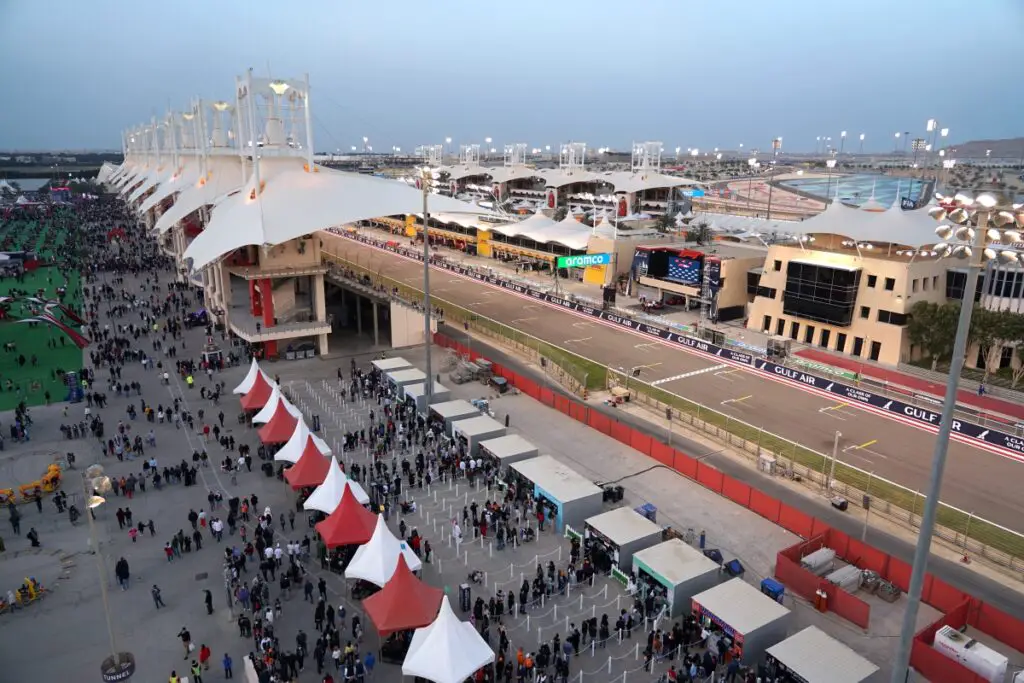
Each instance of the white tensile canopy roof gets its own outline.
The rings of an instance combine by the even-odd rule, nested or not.
[[[243,395],[249,392],[255,384],[257,378],[262,371],[255,357],[253,357],[249,370],[244,378],[237,387],[233,390],[232,394],[239,394]],[[269,380],[264,373],[265,379]]]
[[[282,398],[282,396],[279,385],[271,381],[272,391],[266,403],[256,414],[252,419],[253,424],[264,424],[270,421],[277,409],[277,405]]]
[[[541,232],[558,224],[557,222],[545,215],[539,208],[534,214],[524,220],[501,225],[492,226],[491,230],[510,237],[520,236],[535,239],[532,235],[543,233]]]
[[[470,623],[459,620],[452,610],[447,594],[442,599],[437,618],[429,626],[415,630],[402,667],[402,675],[419,677],[438,683],[461,683],[482,667],[492,663],[495,658],[494,652]]]
[[[833,234],[842,236],[858,242],[873,242],[905,245],[917,248],[922,246],[935,244],[939,241],[935,234],[936,223],[928,214],[928,208],[903,211],[897,203],[884,212],[865,211],[844,205],[839,199],[833,199],[832,203],[822,213],[794,225],[795,231],[801,234]]]
[[[242,174],[240,158],[235,156],[210,157],[207,162],[207,174],[203,177],[200,173],[193,184],[182,189],[174,204],[157,220],[155,227],[160,233],[164,233],[190,214],[203,206],[214,204],[228,194],[240,189],[244,182]]]
[[[603,215],[600,221],[596,225],[594,229],[594,233],[599,236],[613,238],[617,236],[617,228],[613,223],[609,221],[607,215]]]
[[[362,505],[369,504],[369,497],[359,483],[349,479],[341,469],[336,457],[332,457],[332,463],[324,481],[306,500],[303,505],[305,510],[316,510],[329,515],[334,512],[340,502],[346,486],[350,488],[357,501]]]
[[[612,184],[617,192],[632,193],[648,189],[670,188],[702,185],[698,181],[678,176],[672,176],[653,171],[633,173],[623,171],[606,173],[599,177],[605,182]]]
[[[125,178],[123,182],[120,182],[118,191],[121,196],[125,196],[138,184],[145,181],[151,171],[156,168],[146,164],[139,166],[134,172]]]
[[[295,429],[289,439],[274,456],[274,461],[285,461],[293,464],[297,463],[303,454],[309,437],[312,437],[315,446],[322,455],[331,455],[332,451],[323,439],[310,431],[304,420],[300,418],[297,422]]]
[[[308,173],[299,159],[266,159],[260,163],[261,192],[252,177],[241,192],[226,198],[214,207],[208,227],[186,248],[185,257],[193,260],[192,267],[197,270],[235,249],[249,245],[275,245],[315,231],[374,217],[422,211],[423,193],[403,183],[356,173],[344,173],[317,166]],[[430,212],[480,213],[473,205],[441,195],[430,195]]]
[[[200,161],[196,159],[187,159],[183,164],[164,176],[154,191],[139,207],[139,212],[143,213],[155,207],[163,200],[174,192],[186,189],[198,182],[201,174]]]
[[[110,180],[118,168],[110,162],[103,162],[99,171],[96,177],[96,183],[103,184]]]
[[[382,587],[391,579],[397,567],[399,555],[404,556],[409,569],[414,572],[421,568],[422,564],[409,545],[395,536],[387,526],[384,515],[378,515],[375,529],[370,541],[359,547],[345,571],[345,579],[361,579]]]
[[[154,187],[166,177],[168,177],[168,173],[172,174],[176,169],[169,162],[158,166],[148,174],[145,180],[134,189],[127,197],[127,202],[136,202],[145,192]]]

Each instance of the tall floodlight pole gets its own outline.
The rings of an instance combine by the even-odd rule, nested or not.
[[[773,151],[773,157],[771,173],[769,180],[769,192],[767,208],[767,220],[771,220],[771,211],[773,188],[774,187],[773,183],[776,171],[779,151],[782,143],[782,138],[778,137],[772,141]]]
[[[428,229],[429,215],[428,200],[430,189],[431,172],[428,167],[424,167],[421,181],[423,194],[423,257],[424,267],[423,276],[424,280],[423,287],[424,328],[426,357],[425,364],[426,373],[425,390],[425,404],[429,406],[432,400],[434,382],[431,365],[431,343],[432,339],[431,320],[430,285],[429,244]]]
[[[931,471],[914,556],[907,603],[896,660],[891,679],[892,683],[905,683],[909,673],[911,646],[917,626],[917,619],[938,507],[940,490],[947,457],[961,371],[964,364],[978,277],[985,261],[995,259],[1002,263],[1014,263],[1020,261],[1020,254],[1012,245],[1021,239],[1017,229],[999,230],[1005,227],[1014,228],[1013,223],[1024,224],[1024,214],[1014,215],[1009,206],[996,207],[1001,203],[993,194],[983,194],[975,199],[965,194],[958,194],[954,197],[937,196],[941,204],[928,212],[940,221],[948,218],[954,225],[943,225],[935,231],[944,241],[954,237],[954,243],[944,242],[936,246],[942,256],[952,256],[969,262],[946,388],[939,430],[935,445]],[[1012,206],[1013,211],[1019,211],[1018,206]],[[977,219],[976,228],[970,226]]]

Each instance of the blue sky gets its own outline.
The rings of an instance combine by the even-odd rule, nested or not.
[[[1019,85],[1024,56],[1024,1],[985,0],[967,5],[951,0],[776,0],[734,0],[728,3],[675,0],[521,0],[517,2],[301,0],[297,2],[178,0],[172,3],[111,0],[43,2],[0,0],[0,78],[5,96],[0,102],[0,148],[76,149],[120,146],[120,130],[186,104],[193,95],[215,100],[231,95],[234,77],[250,67],[276,77],[310,73],[318,151],[348,147],[367,135],[377,150],[444,142],[527,142],[532,148],[574,139],[595,146],[627,147],[632,140],[655,139],[673,147],[769,148],[771,137],[783,136],[787,150],[812,150],[816,135],[867,134],[866,150],[891,150],[895,130],[922,133],[928,117],[951,129],[951,141],[1024,135],[1024,90]]]

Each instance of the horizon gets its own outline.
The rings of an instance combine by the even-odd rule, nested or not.
[[[397,0],[383,13],[372,6],[310,1],[298,15],[267,4],[178,2],[172,15],[161,6],[140,6],[119,0],[98,0],[88,5],[69,5],[60,12],[36,3],[9,3],[0,9],[0,62],[10,66],[7,91],[32,95],[5,101],[5,124],[0,127],[0,147],[14,151],[119,152],[121,131],[172,110],[179,111],[194,97],[213,99],[230,96],[236,76],[253,66],[257,73],[287,76],[310,74],[316,150],[346,152],[366,135],[377,151],[453,141],[451,147],[493,139],[493,147],[521,141],[541,148],[574,139],[599,147],[628,150],[631,140],[662,140],[667,154],[677,147],[768,150],[774,137],[784,138],[783,152],[810,153],[827,137],[839,148],[841,131],[848,131],[844,152],[857,153],[863,132],[865,154],[888,154],[905,144],[894,135],[931,138],[924,125],[931,118],[950,131],[946,144],[1021,137],[1024,129],[1015,113],[1024,107],[1024,93],[1010,86],[1016,64],[1024,63],[1024,48],[1015,41],[993,41],[985,30],[959,31],[956,50],[936,50],[937,41],[919,26],[962,9],[951,0],[909,0],[896,6],[877,0],[833,6],[794,0],[780,6],[749,2],[724,23],[720,8],[658,0],[631,6],[627,31],[613,19],[622,6],[608,0],[554,5],[528,0],[509,11],[466,5],[455,15],[406,0]],[[1024,27],[1024,6],[1013,0],[994,0],[972,8],[972,26]],[[119,25],[116,40],[97,41],[113,23]],[[62,49],[38,51],[39,35]],[[984,93],[987,101],[980,106],[974,93]]]

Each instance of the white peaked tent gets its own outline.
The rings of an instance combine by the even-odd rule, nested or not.
[[[233,390],[233,394],[243,395],[249,392],[255,384],[258,376],[262,371],[255,357],[254,357],[247,374],[240,384]]]
[[[346,486],[348,486],[359,503],[365,505],[369,503],[369,498],[364,489],[356,482],[349,479],[341,469],[336,457],[332,457],[332,463],[324,481],[306,500],[303,505],[305,510],[316,510],[329,515],[334,512],[340,502]]]
[[[288,412],[296,418],[302,418],[301,411],[288,401],[283,395],[278,384],[274,384],[272,392],[265,406],[253,417],[252,422],[255,424],[264,424],[269,422],[273,417],[276,412],[279,403],[283,402]]]
[[[402,668],[403,675],[423,678],[436,683],[461,683],[479,669],[493,662],[495,658],[494,652],[470,623],[459,620],[452,610],[446,594],[442,599],[438,615],[434,622],[428,626],[415,631]]]
[[[292,435],[289,439],[274,456],[274,461],[283,461],[296,464],[303,454],[309,437],[311,437],[318,451],[324,455],[331,455],[332,451],[323,439],[310,431],[304,420],[299,418]]]
[[[397,567],[399,555],[404,556],[409,569],[414,572],[422,568],[421,561],[404,541],[398,539],[387,526],[384,515],[378,515],[376,527],[370,541],[359,547],[345,571],[345,578],[350,579],[362,579],[382,588],[392,577]]]

